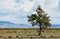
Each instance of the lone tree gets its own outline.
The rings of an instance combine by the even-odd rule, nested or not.
[[[51,26],[50,19],[49,18],[51,17],[47,16],[47,13],[46,13],[42,10],[40,6],[38,6],[38,8],[36,10],[37,14],[32,14],[31,16],[27,16],[28,18],[28,23],[29,21],[32,25],[33,26],[37,25],[38,27],[39,25],[39,34],[37,35],[41,35],[41,30],[44,28],[50,27]]]

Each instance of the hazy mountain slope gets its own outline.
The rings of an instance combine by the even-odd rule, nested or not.
[[[33,26],[29,24],[18,24],[6,21],[0,21],[0,28],[38,28],[38,26],[31,27]],[[53,28],[60,28],[60,24],[54,24],[50,27]]]

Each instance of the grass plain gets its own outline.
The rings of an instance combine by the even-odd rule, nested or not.
[[[0,38],[13,38],[26,37],[38,37],[49,38],[53,37],[54,38],[60,38],[60,28],[52,28],[42,29],[41,36],[38,35],[39,31],[39,29],[37,28],[0,28]]]

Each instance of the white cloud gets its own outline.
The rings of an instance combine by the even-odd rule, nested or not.
[[[23,24],[21,23],[26,24],[27,24],[27,21],[26,20],[28,19],[24,18],[14,18],[14,16],[7,16],[3,17],[0,17],[0,21],[7,21],[12,22],[18,24]],[[24,23],[24,21],[25,21],[25,22]]]
[[[23,0],[23,2],[18,4],[18,3],[15,2],[15,0],[2,0],[4,1],[0,1],[0,8],[5,8],[10,10],[14,10],[15,11],[20,9],[23,8],[25,12],[28,12],[33,6],[35,2],[33,1],[34,2],[29,2],[29,0]]]
[[[15,0],[2,0],[4,1],[0,1],[0,8],[3,8],[15,11],[21,9],[23,5],[19,4],[19,5],[15,3]],[[20,7],[20,5],[21,5],[21,6]]]
[[[49,1],[48,6],[50,8],[57,8],[58,6],[58,2],[60,1],[56,0],[49,0],[48,3]],[[46,5],[46,7],[47,7],[47,6]]]
[[[6,20],[6,21],[10,21],[15,23],[23,23],[23,21],[26,21],[27,24],[27,22],[26,19],[23,20],[21,18],[15,18],[15,17],[18,17],[19,15],[22,16],[22,15],[25,15],[28,14],[27,12],[30,12],[31,9],[36,7],[36,3],[37,5],[41,5],[42,9],[49,14],[49,16],[51,16],[51,17],[59,17],[60,16],[60,14],[59,14],[60,12],[58,10],[56,11],[57,8],[59,4],[59,0],[33,0],[31,3],[29,0],[23,0],[23,2],[16,3],[15,0],[0,0],[0,11],[2,11],[2,12],[0,12],[0,15],[2,13],[2,16],[0,16],[0,20]],[[36,13],[35,11],[33,13]],[[3,17],[3,15],[5,16]],[[35,5],[35,6],[34,5]],[[32,12],[31,12],[32,13]],[[29,13],[30,14],[30,13]],[[56,20],[57,21],[57,20]],[[53,22],[53,21],[52,22]]]
[[[0,16],[0,20],[3,20],[3,21],[10,21],[10,22],[14,22],[14,23],[23,23],[23,21],[25,21],[24,23],[26,24],[25,22],[28,22],[26,21],[26,18],[23,18],[23,19],[22,18],[18,18],[19,15],[22,16],[25,15],[25,13],[27,14],[26,12],[29,12],[32,8],[34,6],[35,1],[32,2],[29,2],[29,0],[23,0],[23,2],[20,3],[21,2],[17,3],[15,2],[15,0],[0,0],[0,15],[2,13],[2,16]],[[20,14],[23,14],[23,15]],[[23,10],[23,11],[22,11]],[[2,12],[1,11],[2,11]],[[25,13],[24,12],[25,12]],[[4,15],[3,14],[4,14]],[[5,15],[6,14],[6,15]],[[17,18],[16,18],[17,17]]]
[[[47,0],[35,0],[37,4],[41,6],[43,9],[45,5],[45,1]]]
[[[58,15],[60,14],[56,12],[59,12],[55,9],[57,9],[59,4],[59,0],[36,0],[37,3],[38,1],[38,5],[41,5],[42,9],[46,12],[51,16],[58,14],[56,15]]]
[[[30,11],[33,7],[35,3],[35,1],[31,2],[28,0],[24,0],[24,11],[26,12]]]
[[[60,24],[60,18],[51,18],[52,21],[50,22],[53,24]]]

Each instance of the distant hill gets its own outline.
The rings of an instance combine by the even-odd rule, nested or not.
[[[54,24],[50,27],[53,28],[60,28],[60,24]]]
[[[6,21],[0,21],[0,28],[22,28],[24,26],[28,26],[25,24],[18,24]]]
[[[16,24],[11,22],[5,21],[0,21],[0,25],[9,24],[9,25],[12,24]]]
[[[0,21],[0,28],[35,28],[31,26],[32,25],[26,24],[18,24],[6,21]],[[37,27],[37,26],[36,25],[36,27]]]
[[[36,26],[32,27],[32,25],[26,24],[18,24],[6,21],[0,21],[0,28],[38,28],[38,26]],[[60,28],[60,24],[54,24],[50,27],[53,28]]]

